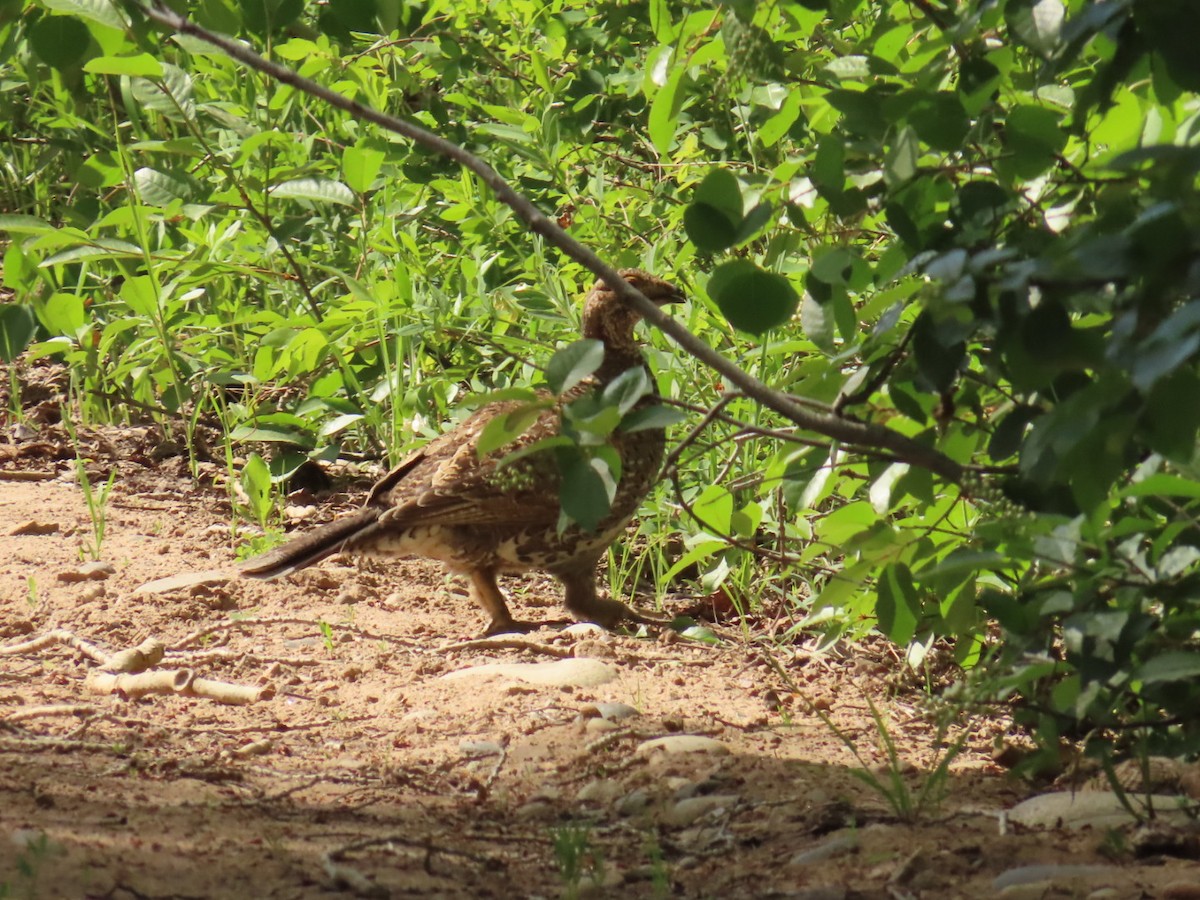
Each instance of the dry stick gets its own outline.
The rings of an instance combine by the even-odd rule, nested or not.
[[[850,420],[833,414],[827,404],[790,396],[766,385],[712,348],[627,283],[615,269],[557,225],[524,196],[516,192],[490,165],[456,144],[410,122],[386,114],[337,93],[285,67],[267,60],[233,39],[215,34],[162,5],[148,6],[133,0],[129,4],[160,24],[218,47],[233,59],[350,114],[355,119],[369,122],[408,139],[454,161],[475,174],[534,232],[601,279],[645,319],[673,339],[680,347],[726,378],[750,398],[801,426],[856,448],[886,448],[903,461],[931,471],[956,484],[962,484],[971,470],[940,452],[883,426]]]
[[[316,629],[316,622],[311,618],[282,615],[233,619],[215,624],[193,632],[176,642],[174,652],[178,652],[189,645],[197,643],[209,636],[239,628],[263,625],[285,624],[302,625],[312,629]],[[415,649],[424,649],[418,642],[371,632],[349,625],[338,625],[338,627],[367,640],[376,640]]]
[[[30,654],[54,644],[65,644],[104,666],[111,656],[92,643],[77,637],[72,633],[64,629],[54,629],[38,637],[18,644],[0,647],[0,656]]]
[[[24,708],[5,715],[0,721],[7,723],[12,723],[37,718],[61,716],[71,716],[88,717],[96,715],[98,711],[95,707],[88,705],[71,704],[69,705],[44,705]]]

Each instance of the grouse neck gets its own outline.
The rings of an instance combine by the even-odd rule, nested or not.
[[[631,352],[623,352],[609,346],[605,351],[604,360],[594,376],[600,384],[608,384],[630,369],[640,367],[646,370],[647,374],[651,374],[648,363],[642,354],[635,350]],[[653,377],[650,384],[654,384]]]

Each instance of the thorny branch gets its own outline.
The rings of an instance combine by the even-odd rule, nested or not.
[[[475,174],[534,232],[607,283],[627,303],[686,351],[714,370],[750,398],[802,427],[839,441],[852,449],[885,449],[906,462],[931,471],[958,485],[967,477],[967,469],[943,453],[883,426],[851,420],[824,410],[822,405],[792,397],[763,383],[711,347],[625,282],[613,267],[567,233],[523,195],[515,191],[495,169],[460,146],[410,122],[384,113],[344,96],[263,57],[233,39],[215,34],[162,5],[148,6],[134,0],[129,5],[161,25],[212,44],[237,61],[350,114],[357,120],[369,122],[456,162]]]

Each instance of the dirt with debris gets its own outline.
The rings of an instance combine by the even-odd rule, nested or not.
[[[0,450],[0,897],[736,897],[866,898],[1023,896],[1200,897],[1197,862],[1176,851],[1135,852],[1133,829],[1026,830],[1006,822],[1002,812],[1037,790],[1008,778],[991,760],[1001,721],[975,722],[940,791],[921,794],[959,731],[940,737],[901,664],[882,644],[815,651],[759,640],[753,628],[713,624],[718,646],[688,640],[668,629],[613,634],[564,621],[552,582],[534,578],[508,581],[518,616],[547,621],[532,634],[475,642],[484,618],[434,564],[329,562],[275,584],[236,578],[231,506],[216,466],[197,484],[181,457],[166,455],[153,427],[86,430],[78,436],[95,490],[115,471],[96,565],[90,565],[97,531],[75,474],[75,449],[60,426],[31,417],[4,422]],[[157,692],[139,694],[137,674],[99,677],[111,654],[151,639],[162,643]],[[295,517],[319,522],[356,502],[352,489],[291,508]],[[917,806],[907,816],[860,778],[865,766],[898,797],[905,791]],[[902,764],[890,766],[870,705],[877,705]],[[1054,881],[1012,874],[1036,864],[1085,867],[1045,870]],[[469,672],[492,663],[523,666]]]

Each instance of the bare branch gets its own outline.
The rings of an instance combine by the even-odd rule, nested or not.
[[[382,112],[340,94],[263,57],[236,40],[213,33],[162,5],[146,6],[136,0],[129,0],[130,5],[161,25],[212,44],[237,61],[363,120],[409,139],[427,149],[451,159],[478,176],[494,193],[496,198],[511,208],[530,229],[608,284],[627,303],[690,354],[720,374],[750,398],[804,428],[842,442],[849,448],[886,449],[907,463],[930,470],[951,482],[961,483],[967,472],[963,466],[937,450],[883,426],[845,419],[837,415],[807,409],[801,402],[761,382],[697,337],[628,284],[613,267],[567,233],[525,197],[514,190],[490,165],[456,144],[410,122]]]

